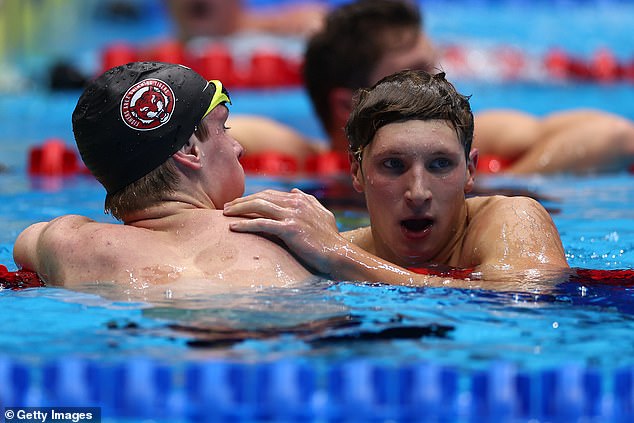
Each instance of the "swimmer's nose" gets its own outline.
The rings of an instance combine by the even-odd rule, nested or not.
[[[413,207],[417,207],[421,206],[432,197],[432,195],[425,181],[424,175],[422,170],[412,169],[407,180],[407,185],[405,193],[405,200]]]

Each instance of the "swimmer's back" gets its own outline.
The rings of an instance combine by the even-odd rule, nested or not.
[[[111,281],[124,284],[171,284],[189,280],[208,281],[210,291],[219,292],[251,287],[290,286],[307,281],[313,275],[287,251],[278,244],[259,236],[231,232],[227,226],[231,219],[222,215],[222,211],[195,209],[156,219],[125,225],[99,223],[81,216],[65,216],[46,223],[35,224],[18,237],[14,250],[15,262],[22,267],[43,269],[40,276],[50,285],[70,285],[96,281]],[[56,251],[55,257],[38,255],[37,251]]]

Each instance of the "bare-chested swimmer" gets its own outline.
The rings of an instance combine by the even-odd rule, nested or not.
[[[83,283],[96,281],[111,282],[151,295],[153,287],[160,293],[169,288],[173,298],[198,292],[208,293],[225,292],[254,287],[295,286],[314,276],[283,247],[263,237],[229,231],[229,224],[240,219],[223,216],[220,206],[244,194],[244,173],[239,161],[244,148],[226,132],[229,96],[219,80],[207,81],[187,67],[167,63],[136,62],[111,69],[90,84],[79,99],[72,120],[77,146],[86,165],[107,191],[104,209],[125,224],[100,223],[83,216],[69,215],[32,225],[20,234],[14,246],[14,260],[20,267],[35,271],[47,284],[72,287]]]

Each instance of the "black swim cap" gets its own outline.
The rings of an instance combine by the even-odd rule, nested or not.
[[[210,82],[189,68],[181,65],[155,62],[134,62],[111,69],[92,82],[82,94],[72,115],[73,132],[82,159],[90,171],[105,188],[108,193],[112,194],[144,176],[162,164],[187,142],[204,116],[213,108],[211,104],[219,87],[226,94],[218,80]],[[227,94],[226,102],[230,102]]]

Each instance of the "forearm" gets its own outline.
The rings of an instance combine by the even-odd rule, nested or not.
[[[473,280],[468,278],[464,279],[459,279],[416,273],[391,263],[371,254],[359,247],[344,240],[341,244],[333,248],[326,253],[328,274],[333,280],[341,280],[358,281],[408,286],[468,288],[478,288],[482,286],[479,279]]]
[[[324,255],[327,260],[328,276],[338,280],[351,280],[373,282],[381,282],[414,285],[415,281],[417,275],[405,269],[390,263],[386,262],[355,245],[342,239],[341,243],[328,249]]]

